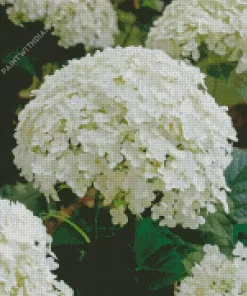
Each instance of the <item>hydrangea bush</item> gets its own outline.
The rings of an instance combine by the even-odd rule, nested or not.
[[[73,295],[72,290],[62,281],[58,281],[52,271],[58,268],[58,264],[54,261],[55,255],[50,251],[52,239],[46,232],[46,228],[43,224],[41,219],[37,217],[22,204],[18,203],[12,203],[8,200],[0,200],[0,292],[1,296],[19,295],[34,296],[32,295],[48,296],[68,296]]]
[[[217,55],[218,61],[225,62],[238,62],[236,70],[239,73],[247,70],[247,2],[244,0],[197,0],[193,1],[173,0],[171,4],[167,6],[162,16],[154,22],[154,27],[150,30],[146,44],[148,48],[161,49],[174,58],[191,59],[196,62],[202,57],[201,46],[205,43],[207,50]],[[206,60],[210,63],[210,59]]]
[[[156,293],[166,295],[225,296],[247,295],[246,268],[247,256],[245,235],[246,231],[244,206],[247,174],[246,165],[234,166],[240,160],[232,150],[232,142],[237,141],[233,114],[221,105],[231,105],[246,98],[246,52],[247,2],[243,0],[172,0],[41,0],[0,0],[1,9],[7,16],[2,20],[21,35],[9,45],[6,38],[6,52],[19,37],[23,41],[34,30],[50,31],[57,36],[59,45],[67,49],[78,44],[85,44],[68,50],[57,47],[53,37],[42,39],[29,51],[19,46],[14,52],[9,52],[1,61],[7,66],[0,71],[9,79],[10,96],[6,91],[6,98],[16,100],[16,89],[9,71],[15,66],[17,74],[24,69],[32,76],[33,85],[19,92],[19,97],[30,100],[27,104],[21,99],[17,112],[19,116],[15,134],[17,145],[13,152],[15,164],[27,181],[3,186],[0,191],[0,295],[77,295],[118,294],[120,289],[124,295],[152,295]],[[81,58],[86,52],[95,53]],[[105,47],[101,53],[94,49]],[[13,27],[13,23],[24,28]],[[43,222],[31,213],[41,217]],[[239,141],[233,145],[241,146]],[[7,166],[6,177],[10,170]],[[68,61],[76,57],[81,59]]]
[[[109,0],[95,0],[91,1],[85,0],[58,0],[60,1],[46,0],[37,1],[19,0],[15,1],[9,0],[0,0],[0,4],[4,5],[8,5],[7,12],[11,20],[17,25],[21,25],[26,22],[40,21],[44,22],[46,30],[54,27],[53,34],[59,37],[59,45],[66,48],[82,43],[87,50],[91,48],[101,48],[114,45],[114,36],[118,33],[116,13],[113,8]]]
[[[204,75],[196,68],[172,59],[160,50],[152,50],[138,47],[118,48],[98,52],[93,56],[89,55],[79,60],[71,60],[68,66],[56,71],[54,75],[47,77],[40,89],[34,92],[36,98],[28,104],[20,114],[16,134],[17,146],[14,150],[15,163],[21,170],[21,174],[29,181],[34,181],[35,186],[48,197],[58,199],[54,186],[58,183],[66,183],[78,196],[82,196],[92,183],[104,195],[104,205],[122,206],[123,211],[127,206],[133,214],[139,215],[147,208],[151,206],[155,198],[154,190],[163,191],[163,199],[152,207],[153,219],[161,219],[160,224],[175,227],[178,223],[185,227],[196,228],[205,222],[200,210],[205,209],[209,212],[214,212],[216,203],[220,201],[227,211],[226,193],[227,188],[223,173],[231,160],[231,145],[227,140],[236,140],[235,131],[224,107],[219,107],[205,89]],[[128,221],[124,215],[116,215],[113,209],[114,222],[123,224]]]
[[[219,296],[246,295],[247,293],[247,248],[242,243],[238,242],[233,252],[233,260],[228,259],[225,255],[220,252],[218,246],[206,245],[204,247],[205,256],[201,262],[193,267],[191,271],[193,275],[185,278],[179,287],[177,295],[180,296]]]

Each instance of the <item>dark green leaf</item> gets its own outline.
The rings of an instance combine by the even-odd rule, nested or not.
[[[58,228],[53,236],[53,246],[66,245],[71,245],[69,246],[76,245],[82,245],[86,242],[85,241],[81,235],[69,225],[65,223],[62,223]]]
[[[232,234],[232,220],[224,211],[224,210],[219,207],[218,208],[215,214],[208,214],[206,217],[206,223],[200,226],[200,230],[202,231],[202,235],[205,241],[205,243],[210,244],[217,245],[220,247],[221,251],[227,255],[230,255],[233,247]]]
[[[245,166],[239,173],[234,181],[234,183],[238,183],[242,182],[247,181],[247,166]]]
[[[19,52],[20,54],[22,49],[18,46],[15,51],[10,52],[5,56],[2,58],[2,62],[6,64],[13,62],[16,66],[24,69],[33,76],[36,76],[36,72],[34,67],[35,59],[34,57],[31,61],[27,56],[19,54]],[[17,55],[18,59],[14,59]]]
[[[47,210],[47,203],[45,197],[36,189],[34,189],[32,184],[30,183],[17,183],[13,185],[6,185],[0,189],[0,197],[4,199],[8,199],[12,201],[17,201],[24,204],[24,205],[36,215],[39,216],[41,212],[46,212]]]
[[[155,0],[142,0],[141,5],[142,7],[146,7],[156,11],[159,12],[161,12],[163,9],[164,5],[165,4],[161,2],[163,1]]]
[[[247,166],[247,150],[237,148],[233,148],[232,155],[232,160],[230,164],[227,168],[225,172],[225,175],[228,183],[233,183],[236,178],[241,170],[246,166]]]
[[[181,260],[187,256],[187,254],[193,250],[191,246],[183,241],[166,227],[161,227],[150,218],[146,218],[137,222],[134,245],[134,250],[137,269],[142,274],[146,271],[148,279],[152,279],[149,285],[149,290],[156,290],[171,284],[185,276],[186,271]]]
[[[231,163],[227,169],[225,173],[227,183],[231,190],[228,194],[229,198],[233,204],[233,208],[232,213],[233,217],[237,223],[247,223],[247,151],[240,149],[234,148],[232,155],[233,159]]]
[[[233,236],[234,242],[241,241],[243,244],[247,245],[247,224],[235,224],[233,227]]]
[[[224,81],[228,81],[228,79],[230,76],[232,70],[236,67],[236,63],[221,63],[219,64],[212,64],[208,66],[207,71],[208,75],[212,76],[213,77],[223,79]]]
[[[72,226],[74,225],[79,228],[88,235],[91,231],[92,229],[90,225],[86,222],[86,220],[78,215],[78,211],[77,209],[70,217],[66,218],[64,222],[58,227],[54,235],[53,236],[53,246],[66,245],[81,245],[85,244],[85,238]],[[71,223],[70,224],[66,222],[68,219]]]

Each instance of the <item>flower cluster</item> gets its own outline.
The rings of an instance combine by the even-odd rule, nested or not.
[[[192,276],[185,278],[179,287],[177,295],[180,296],[227,296],[247,295],[247,248],[242,243],[238,242],[233,252],[233,259],[229,260],[226,256],[220,253],[218,246],[204,245],[205,256],[201,262],[192,268]]]
[[[46,29],[54,28],[53,34],[60,38],[58,44],[63,47],[67,48],[81,43],[84,44],[86,49],[95,48],[101,48],[114,45],[114,37],[118,32],[116,14],[109,0],[60,0],[56,1],[52,0],[33,1],[25,0],[18,0],[13,2],[12,0],[0,0],[0,4],[4,5],[11,4],[13,6],[8,6],[7,11],[10,19],[17,25],[21,25],[25,22],[32,22],[38,20],[44,22]]]
[[[51,272],[57,268],[57,264],[54,260],[54,254],[50,251],[51,237],[46,233],[46,229],[42,223],[41,219],[33,215],[31,211],[27,210],[23,204],[17,203],[12,203],[8,200],[0,200],[0,293],[2,296],[17,295],[22,295],[31,296],[35,295],[46,296],[68,296],[73,295],[72,290],[63,282],[57,281],[56,276]]]
[[[174,0],[171,4],[167,6],[162,16],[154,23],[154,27],[150,30],[146,44],[150,48],[161,49],[174,58],[178,58],[191,59],[196,62],[201,57],[200,46],[205,44],[208,50],[216,54],[221,62],[238,62],[236,70],[239,73],[247,70],[247,4],[246,0],[198,0],[192,1]]]
[[[15,135],[17,146],[14,150],[15,164],[21,169],[21,173],[48,197],[58,198],[54,187],[55,183],[65,183],[79,196],[83,196],[92,183],[104,195],[104,205],[116,204],[124,210],[126,206],[136,215],[140,215],[146,208],[150,207],[155,199],[154,190],[163,191],[163,197],[158,204],[153,205],[152,214],[154,219],[161,219],[160,223],[173,227],[180,223],[183,227],[196,228],[205,221],[200,213],[203,207],[209,212],[215,211],[214,204],[221,201],[227,210],[224,171],[231,161],[231,146],[227,139],[236,140],[236,134],[224,107],[219,107],[205,89],[204,76],[199,70],[180,61],[173,60],[162,51],[136,47],[118,48],[112,49],[108,48],[93,55],[70,61],[68,66],[56,71],[54,75],[46,77],[44,84],[34,92],[36,96],[19,115],[19,122]],[[127,222],[123,214],[120,223]]]
[[[9,0],[0,0],[0,4],[3,5],[7,5],[7,9],[6,10],[9,18],[14,24],[18,25],[22,25],[22,23],[29,22],[33,22],[38,20],[45,19],[44,18],[46,14],[46,4],[47,0],[36,0],[32,1],[26,0],[15,0],[17,1]]]
[[[95,48],[102,48],[114,45],[114,37],[118,32],[116,14],[109,0],[60,0],[58,5],[54,0],[49,0],[47,12],[48,16],[45,22],[46,27],[54,26],[54,30],[53,34],[60,38],[58,44],[66,48],[80,43],[84,44],[86,49]]]
[[[125,209],[123,205],[121,205],[115,208],[110,209],[110,213],[112,218],[112,223],[115,224],[125,225],[128,221],[128,219],[124,211],[125,211]]]

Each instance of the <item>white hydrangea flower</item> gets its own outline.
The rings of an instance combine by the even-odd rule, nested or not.
[[[219,60],[223,62],[238,62],[236,70],[239,73],[247,70],[247,0],[191,0],[187,1],[181,0],[173,0],[171,4],[167,6],[162,16],[154,22],[154,26],[150,30],[146,44],[148,48],[161,49],[174,58],[181,58],[185,59],[192,58],[196,63],[199,59],[201,54],[199,48],[203,43],[207,45],[208,50],[213,52],[219,56]]]
[[[234,256],[232,260],[229,259],[224,255],[220,253],[218,246],[205,245],[204,249],[205,255],[202,261],[194,266],[191,271],[193,276],[186,277],[179,286],[177,294],[179,296],[234,296],[247,295],[247,248],[242,243],[238,242],[233,253]]]
[[[67,48],[79,44],[84,44],[86,49],[95,48],[102,48],[113,45],[115,36],[118,32],[117,23],[117,17],[110,0],[38,0],[34,1],[26,0],[0,0],[1,5],[11,5],[13,6],[8,6],[7,11],[10,19],[17,25],[22,25],[26,22],[40,21],[44,22],[46,29],[55,28],[52,33],[60,38],[58,44],[63,47]]]
[[[215,210],[214,204],[221,201],[227,210],[225,189],[227,189],[224,177],[224,169],[230,164],[232,147],[227,139],[236,140],[236,133],[224,107],[219,107],[214,100],[205,90],[204,75],[196,68],[172,59],[160,50],[151,50],[140,47],[118,48],[113,49],[107,48],[102,52],[98,52],[93,56],[88,55],[79,60],[71,60],[68,66],[56,71],[54,75],[46,77],[44,84],[35,92],[36,98],[30,102],[20,114],[16,134],[17,146],[14,150],[15,163],[27,180],[32,181],[48,197],[58,198],[54,188],[54,184],[65,182],[78,196],[82,196],[92,183],[105,196],[104,204],[109,205],[115,200],[119,200],[135,214],[139,215],[150,206],[155,198],[154,190],[161,190],[165,194],[158,205],[153,206],[153,219],[164,219],[160,223],[172,226],[179,224],[185,227],[196,228],[205,222],[199,211],[205,207],[210,213]]]
[[[72,0],[69,1],[65,0],[60,0],[58,4],[54,1],[50,0],[48,6],[48,16],[45,22],[47,29],[52,25],[54,28],[53,34],[60,38],[58,44],[66,48],[80,43],[84,44],[87,50],[91,48],[102,48],[114,45],[114,38],[118,32],[117,23],[117,17],[110,1],[108,0]]]
[[[128,219],[125,213],[124,214],[125,208],[123,205],[121,205],[116,208],[114,208],[110,209],[110,213],[112,217],[112,223],[115,224],[125,225],[128,221]]]
[[[56,276],[51,272],[59,266],[54,260],[55,256],[51,251],[51,236],[46,233],[46,229],[41,219],[37,217],[22,204],[18,203],[12,203],[8,200],[0,200],[0,295],[5,296],[15,295],[32,296],[36,295],[45,296],[68,296],[73,295],[71,288],[66,285],[63,281],[57,281]]]
[[[9,18],[14,24],[22,26],[23,22],[32,22],[43,19],[45,17],[46,13],[46,0],[35,0],[31,1],[27,0],[0,0],[0,4],[3,5],[8,5],[7,10],[6,9]]]

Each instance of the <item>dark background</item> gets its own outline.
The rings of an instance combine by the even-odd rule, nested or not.
[[[15,146],[15,140],[13,136],[15,127],[13,121],[16,120],[15,112],[19,104],[24,105],[29,101],[27,100],[19,98],[18,93],[21,90],[29,87],[32,82],[32,75],[24,69],[14,65],[6,74],[0,73],[1,92],[0,96],[1,100],[1,114],[0,118],[1,138],[1,145],[0,176],[0,186],[1,186],[7,183],[13,183],[20,178],[13,162],[12,150]],[[57,45],[58,38],[52,36],[49,32],[41,39],[28,51],[27,56],[29,60],[32,60],[37,76],[41,76],[41,69],[42,65],[51,62],[51,63],[83,56],[85,52],[82,44],[67,50]],[[18,27],[8,20],[4,7],[0,6],[0,16],[1,22],[0,41],[1,51],[0,55],[1,59],[1,69],[7,65],[3,62],[3,58],[10,52],[15,51],[18,46],[22,48],[36,35],[40,32],[43,27],[43,24],[37,22],[25,24],[25,27]]]

